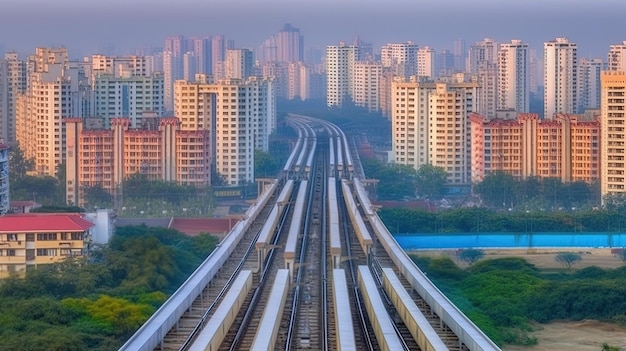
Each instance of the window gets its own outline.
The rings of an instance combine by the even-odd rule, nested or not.
[[[41,234],[37,234],[37,241],[52,241],[57,240],[57,233],[39,233]]]
[[[37,249],[36,254],[38,256],[57,256],[57,249]]]

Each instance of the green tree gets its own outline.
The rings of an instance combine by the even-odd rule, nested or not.
[[[416,180],[417,192],[424,197],[431,199],[436,199],[441,197],[445,183],[446,183],[447,175],[446,171],[441,167],[434,166],[430,164],[425,164],[420,166],[416,173]]]
[[[33,170],[34,166],[34,161],[31,159],[27,159],[24,154],[20,147],[18,145],[11,147],[9,154],[9,171],[10,179],[18,179],[26,175],[29,171]]]
[[[484,256],[484,251],[480,249],[462,249],[458,254],[458,258],[469,265],[473,264]]]
[[[558,253],[555,257],[555,261],[561,264],[563,264],[566,268],[570,269],[573,265],[578,263],[582,261],[582,258],[580,254],[571,252],[561,252],[563,253]]]
[[[98,184],[93,186],[83,186],[82,190],[84,199],[86,203],[86,207],[91,208],[97,207],[102,208],[113,208],[113,196],[106,190],[102,186]]]
[[[516,196],[519,183],[515,181],[512,175],[502,172],[492,172],[485,176],[484,180],[476,185],[473,190],[480,195],[484,203],[492,207],[505,208],[511,207],[516,203],[518,203]]]
[[[604,343],[602,345],[602,350],[600,351],[621,351],[622,349],[618,347],[609,345],[610,344]]]
[[[262,150],[255,150],[254,155],[254,174],[256,178],[276,177],[280,170],[280,163],[279,165],[278,160],[269,153]]]

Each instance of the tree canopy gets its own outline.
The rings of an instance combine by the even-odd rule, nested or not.
[[[88,257],[28,269],[24,278],[13,277],[2,281],[0,287],[0,350],[117,350],[121,345],[166,299],[216,246],[219,239],[206,234],[190,237],[169,229],[140,226],[118,227],[110,245],[97,249]]]

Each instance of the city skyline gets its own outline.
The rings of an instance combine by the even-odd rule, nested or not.
[[[59,0],[52,4],[39,0],[28,0],[5,5],[0,16],[0,51],[16,51],[21,54],[31,53],[35,47],[66,47],[73,58],[98,53],[130,54],[143,47],[162,47],[164,38],[171,35],[209,35],[222,34],[235,41],[237,47],[253,49],[288,23],[300,29],[307,47],[323,48],[341,41],[350,42],[357,36],[377,48],[389,42],[405,42],[411,40],[421,46],[429,45],[439,51],[452,48],[453,41],[461,36],[469,44],[487,37],[497,42],[508,42],[512,39],[520,39],[539,52],[543,47],[543,43],[557,37],[564,37],[579,44],[580,57],[598,57],[605,58],[609,45],[623,42],[626,33],[619,27],[621,14],[626,10],[626,3],[616,0],[607,0],[598,2],[553,0],[547,4],[538,0],[527,1],[522,4],[496,0],[472,1],[446,0],[435,3],[428,1],[393,0],[384,2],[347,0],[337,3],[326,0],[313,2],[278,0],[255,2],[248,0],[231,1],[215,0],[209,2],[197,0],[183,0],[173,3],[163,0],[149,1],[137,0],[130,3],[119,0],[111,0],[105,3],[95,3],[72,0]]]

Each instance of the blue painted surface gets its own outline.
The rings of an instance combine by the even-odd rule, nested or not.
[[[421,249],[443,249],[466,248],[533,248],[557,247],[604,248],[615,247],[626,247],[626,233],[616,233],[612,234],[602,233],[582,233],[578,232],[562,233],[544,233],[537,233],[450,233],[434,234],[430,233],[420,234],[410,234],[394,235],[397,242],[404,250]]]

